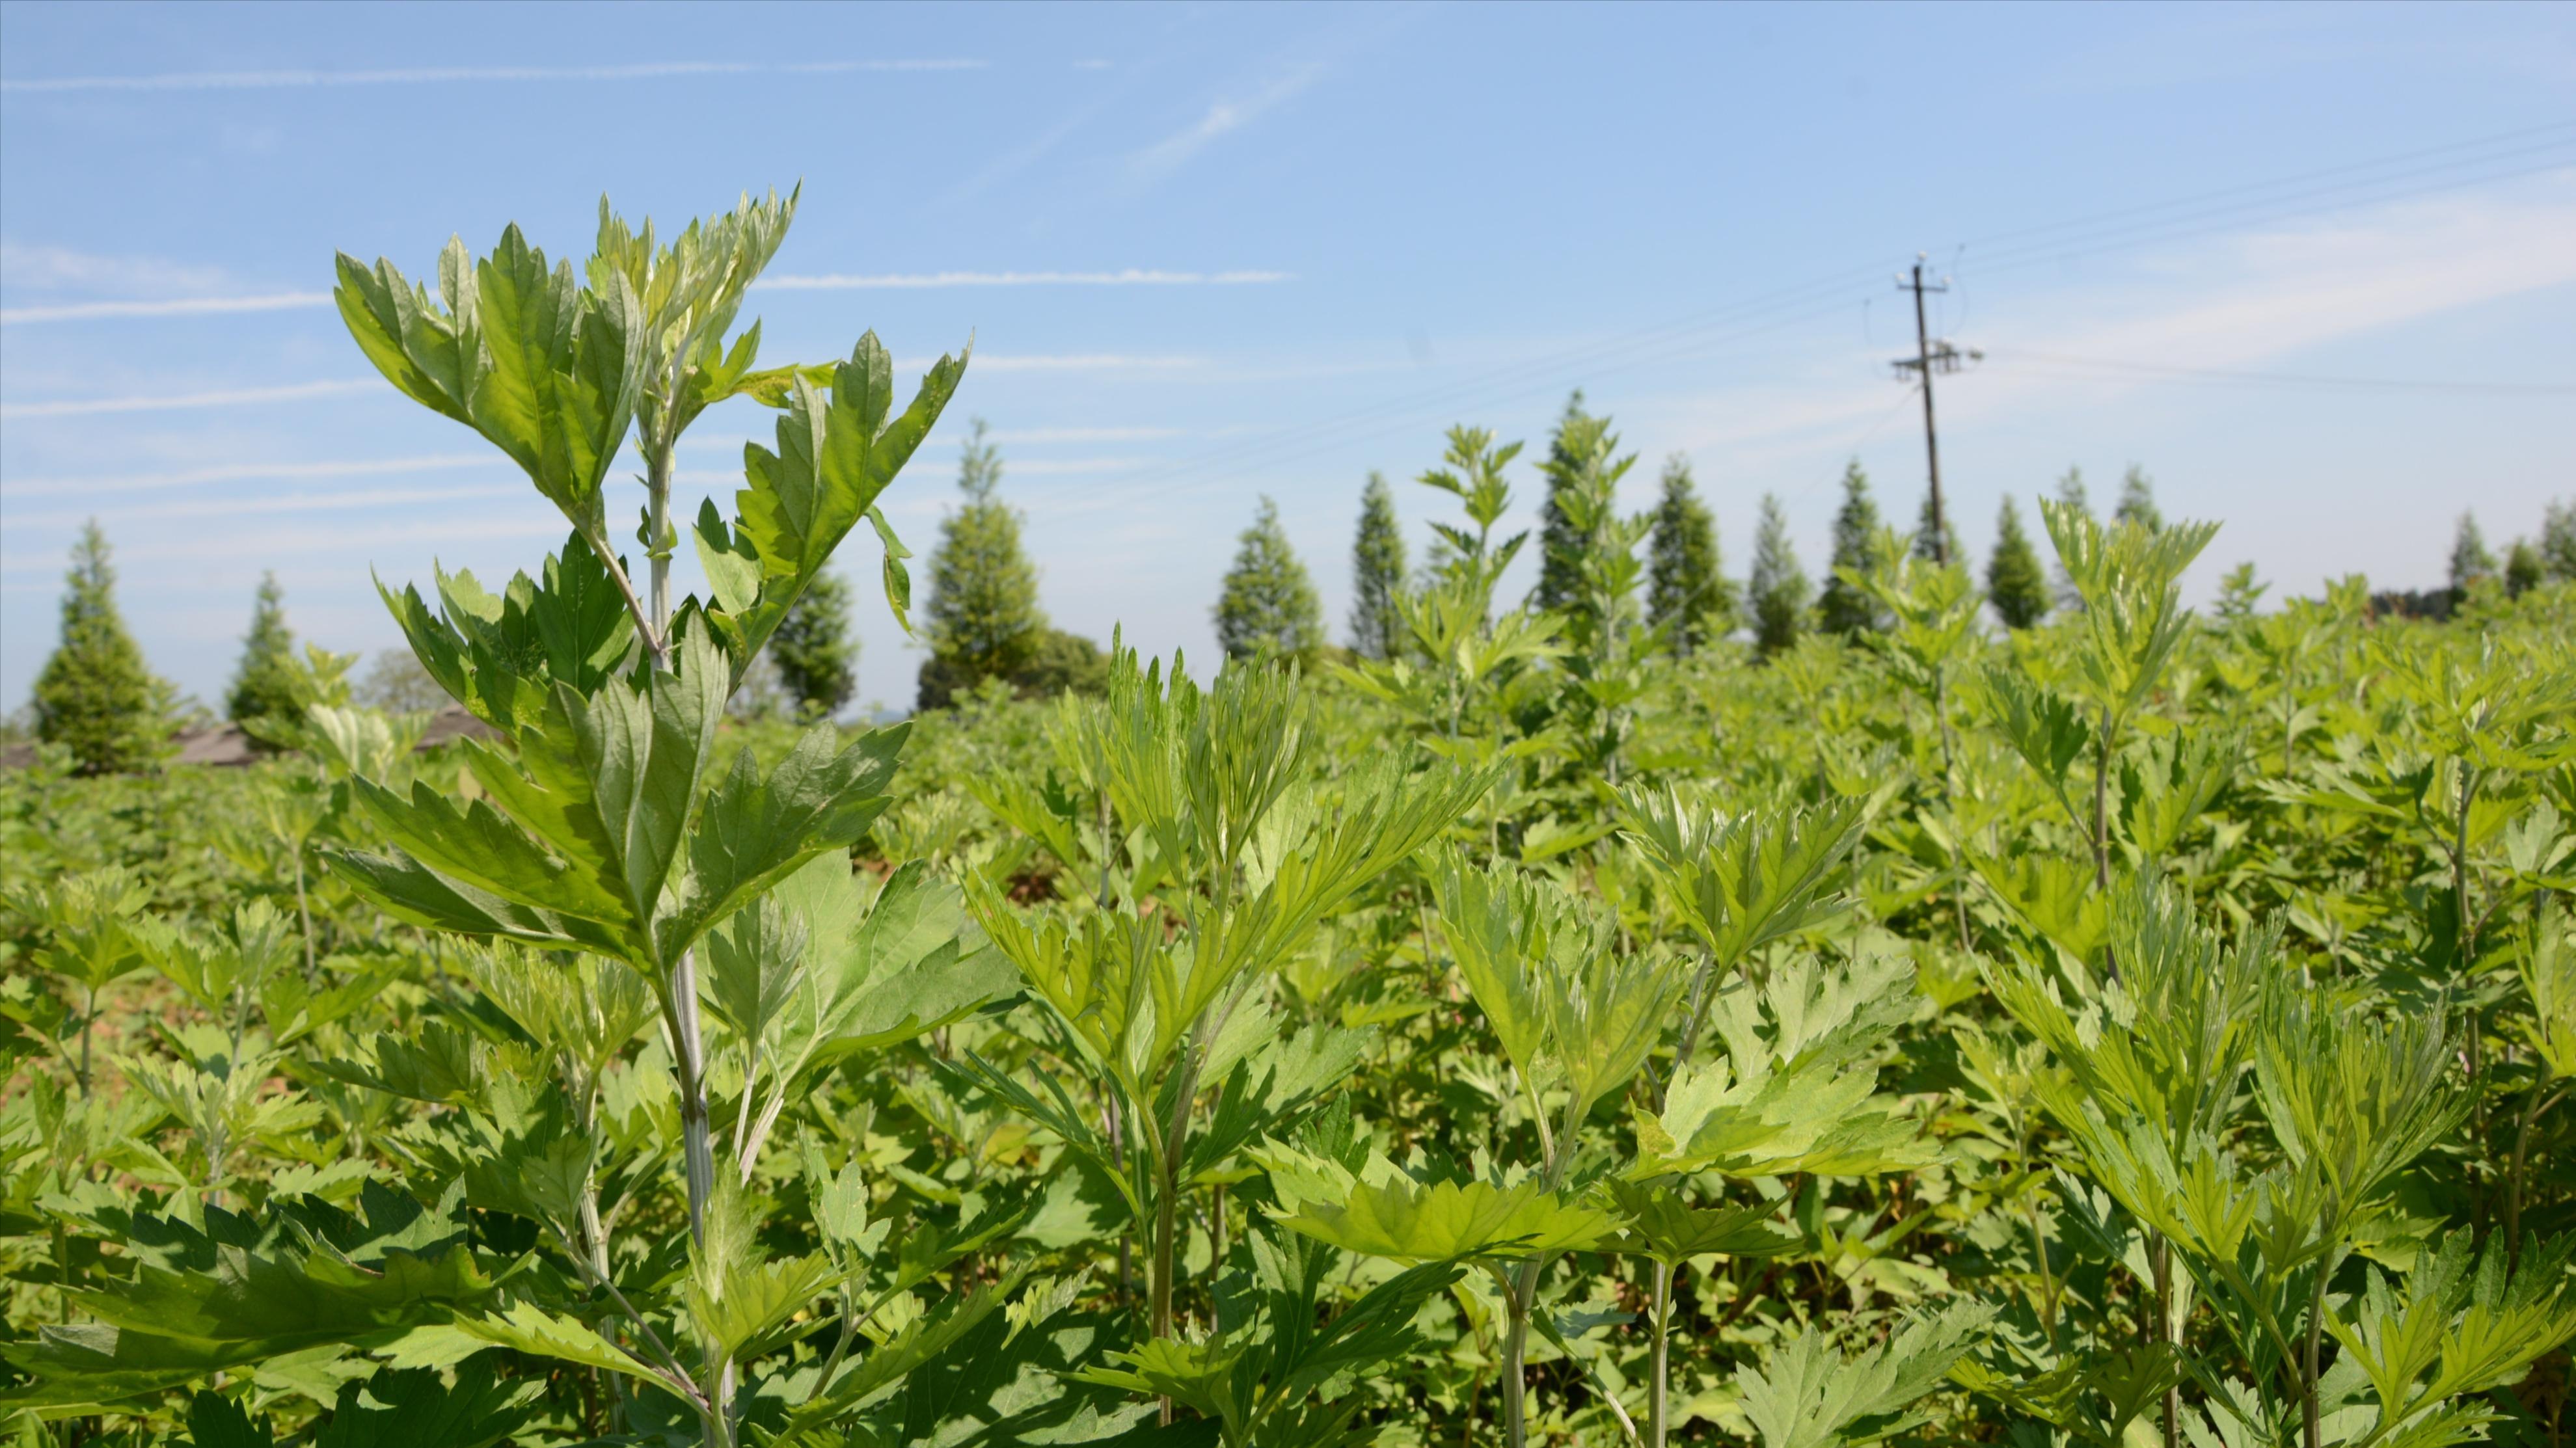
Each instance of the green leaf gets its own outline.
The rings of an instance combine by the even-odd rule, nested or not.
[[[1309,1202],[1280,1220],[1287,1227],[1333,1245],[1364,1254],[1421,1262],[1542,1257],[1591,1248],[1614,1229],[1611,1219],[1601,1210],[1564,1201],[1533,1177],[1507,1187],[1484,1181],[1423,1183],[1389,1172],[1386,1180],[1358,1182],[1342,1203]]]
[[[528,1302],[515,1302],[497,1316],[458,1318],[455,1329],[479,1341],[530,1355],[583,1365],[670,1387],[663,1375],[580,1321],[550,1313]]]
[[[746,487],[735,496],[740,517],[737,538],[758,556],[764,578],[758,605],[737,615],[748,650],[757,650],[853,526],[869,516],[887,544],[889,602],[905,620],[910,586],[900,567],[901,547],[876,509],[876,500],[914,454],[953,394],[972,352],[933,365],[908,408],[889,423],[893,386],[891,358],[872,332],[862,337],[849,360],[833,368],[829,395],[801,373],[786,378],[786,415],[776,423],[774,452],[753,442],[744,448]]]
[[[655,923],[661,959],[673,959],[719,921],[817,855],[853,845],[889,803],[885,791],[908,731],[907,723],[870,731],[836,754],[837,729],[826,722],[808,731],[764,781],[750,750],[737,755],[734,767],[709,795],[689,847],[691,870],[676,906]]]
[[[1678,1266],[1692,1257],[1713,1254],[1735,1257],[1776,1255],[1799,1247],[1804,1238],[1773,1220],[1777,1207],[1760,1203],[1708,1209],[1690,1208],[1678,1190],[1662,1184],[1640,1185],[1614,1179],[1605,1185],[1617,1207],[1622,1231],[1602,1244],[1602,1250],[1648,1257],[1667,1266]]]
[[[489,1448],[517,1431],[534,1415],[526,1404],[544,1388],[538,1380],[496,1381],[489,1362],[477,1360],[456,1368],[451,1383],[440,1373],[424,1369],[380,1369],[366,1381],[342,1384],[330,1416],[313,1439],[314,1448]]]
[[[1764,1448],[1818,1448],[1878,1441],[1913,1424],[1897,1414],[1934,1388],[1984,1331],[1994,1312],[1990,1306],[1969,1303],[1909,1324],[1887,1343],[1846,1359],[1812,1328],[1802,1328],[1782,1341],[1762,1368],[1742,1367],[1735,1374],[1744,1412]]]
[[[1849,908],[1851,902],[1837,894],[1867,815],[1862,800],[1838,800],[1809,811],[1778,804],[1731,817],[1717,809],[1712,797],[1673,786],[1660,793],[1636,788],[1619,798],[1625,833],[1637,844],[1666,895],[1711,953],[1714,971],[1724,972],[1767,943],[1813,928]]]
[[[214,1392],[199,1392],[191,1395],[187,1419],[190,1435],[189,1448],[274,1448],[273,1424],[265,1415],[254,1420],[238,1402]]]
[[[600,490],[633,418],[643,384],[645,327],[632,290],[620,278],[602,294],[583,290],[567,262],[551,268],[513,224],[489,257],[473,262],[453,240],[441,260],[443,307],[382,259],[372,272],[344,254],[338,260],[337,306],[360,348],[396,388],[443,415],[467,423],[511,457],[605,557]]]

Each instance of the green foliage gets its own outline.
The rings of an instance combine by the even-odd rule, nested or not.
[[[2562,500],[2554,500],[2547,505],[2539,547],[2542,562],[2549,578],[2560,582],[2576,580],[2576,505]]]
[[[845,363],[757,370],[733,313],[788,208],[752,201],[663,245],[609,216],[568,315],[646,315],[635,416],[648,493],[635,566],[580,531],[527,575],[386,590],[427,684],[494,730],[419,752],[423,720],[353,703],[342,656],[293,656],[279,753],[246,770],[76,776],[59,749],[0,776],[0,1418],[31,1442],[275,1444],[1232,1444],[1990,1441],[2100,1448],[2544,1442],[2569,1372],[2576,1005],[2567,593],[2481,589],[2455,624],[2372,616],[2362,581],[2277,600],[2240,569],[2206,621],[2179,606],[2209,525],[2104,524],[2058,501],[2043,509],[2078,609],[1989,634],[1965,566],[1928,562],[1883,528],[1838,579],[1885,621],[1857,647],[1813,637],[1752,661],[1643,622],[1645,520],[1615,510],[1621,453],[1598,418],[1560,433],[1572,601],[1557,614],[1497,608],[1517,447],[1462,427],[1426,483],[1456,502],[1387,655],[1311,671],[1233,659],[1213,677],[1064,639],[1066,696],[1026,699],[1044,656],[899,730],[746,721],[735,706],[957,381],[897,413],[871,342]],[[667,598],[669,444],[710,399],[741,395],[787,423],[749,458],[736,516],[697,519],[711,597]],[[584,427],[577,382],[488,384],[505,440],[508,389],[565,403],[537,429]]]
[[[1049,629],[1037,598],[1037,571],[1021,544],[1019,515],[995,496],[1004,469],[998,448],[987,440],[987,427],[979,417],[962,447],[958,483],[966,502],[942,520],[940,541],[929,560],[930,592],[925,611],[932,660],[924,665],[919,708],[938,708],[987,679],[1014,677],[1044,645]]]
[[[1351,649],[1366,659],[1385,660],[1394,657],[1404,644],[1405,632],[1401,603],[1406,591],[1406,552],[1392,494],[1381,475],[1373,472],[1363,493],[1361,515],[1354,539],[1352,561]]]
[[[2008,493],[2003,500],[1998,517],[1996,546],[1988,561],[1986,580],[1988,596],[1997,617],[2011,630],[2029,629],[2044,619],[2051,605],[2050,592],[2036,552],[2026,532],[2014,500]]]
[[[855,696],[859,645],[852,632],[850,589],[838,574],[826,571],[817,575],[781,619],[771,639],[770,654],[786,692],[793,699],[800,714],[808,718],[836,716]]]
[[[2546,575],[2540,554],[2527,539],[2517,538],[2510,547],[2502,574],[2503,583],[2508,597],[2517,598],[2541,584]]]
[[[1678,453],[1666,462],[1650,542],[1650,575],[1647,598],[1647,623],[1666,632],[1674,654],[1686,657],[1731,634],[1737,626],[1740,602],[1735,584],[1723,574],[1714,518],[1695,492],[1687,459]]]
[[[263,573],[242,655],[226,697],[226,717],[236,721],[274,717],[292,720],[301,715],[302,703],[294,674],[293,635],[285,619],[282,591],[273,572]]]
[[[1797,559],[1788,535],[1786,517],[1775,495],[1764,495],[1753,561],[1746,588],[1757,651],[1767,658],[1790,648],[1807,626],[1810,584]]]
[[[2451,589],[2464,594],[2474,583],[2493,577],[2497,570],[2497,561],[2486,543],[2473,513],[2465,511],[2459,517],[2450,557],[2448,573]]]
[[[1828,579],[1816,601],[1816,626],[1823,632],[1854,638],[1884,626],[1884,619],[1875,600],[1863,588],[1845,577],[1845,570],[1864,575],[1871,566],[1873,552],[1882,524],[1865,474],[1856,459],[1849,463],[1842,480],[1843,502],[1835,517]]]
[[[2133,524],[2151,533],[2161,531],[2165,525],[2162,515],[2154,499],[2151,480],[2141,467],[2132,465],[2124,475],[2120,497],[2114,511],[2113,522],[2120,525]]]
[[[1919,512],[1916,526],[1911,538],[1911,549],[1915,557],[1924,561],[1953,563],[1966,570],[1971,564],[1947,515],[1935,522],[1932,494],[1927,490]],[[1943,551],[1935,551],[1934,540],[1937,534]]]
[[[1584,549],[1582,530],[1570,523],[1562,504],[1562,493],[1579,484],[1584,468],[1597,462],[1582,455],[1587,437],[1595,446],[1604,434],[1600,428],[1587,425],[1605,422],[1586,412],[1580,388],[1571,393],[1551,435],[1549,454],[1540,467],[1548,492],[1541,506],[1539,578],[1526,604],[1534,612],[1565,612],[1574,604],[1580,589],[1576,570]]]
[[[1242,660],[1264,655],[1302,661],[1313,659],[1325,642],[1318,599],[1302,562],[1297,558],[1278,519],[1276,504],[1264,495],[1253,524],[1240,535],[1237,553],[1225,576],[1213,616],[1218,642],[1229,659]]]
[[[141,652],[125,628],[113,596],[115,578],[104,533],[92,519],[74,547],[62,605],[60,642],[35,680],[32,701],[37,737],[67,749],[80,772],[91,775],[137,771],[151,767],[163,753],[175,691],[150,673]]]

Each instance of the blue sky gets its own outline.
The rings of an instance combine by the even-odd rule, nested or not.
[[[586,251],[599,195],[670,225],[754,188],[805,186],[797,223],[755,304],[770,362],[839,356],[869,326],[914,365],[975,337],[978,358],[943,430],[888,499],[916,549],[933,541],[966,417],[990,419],[1059,624],[1208,659],[1217,579],[1260,494],[1274,495],[1340,629],[1356,495],[1371,468],[1404,481],[1436,461],[1445,426],[1473,422],[1533,444],[1577,385],[1637,450],[1640,507],[1666,454],[1687,453],[1740,573],[1761,493],[1782,495],[1810,570],[1819,568],[1841,468],[1859,457],[1892,518],[1910,519],[1924,484],[1919,411],[1886,366],[1913,338],[1892,274],[1921,251],[1953,282],[1933,324],[1987,360],[1941,385],[1942,455],[1957,528],[1981,558],[2003,493],[2028,498],[2080,464],[2102,498],[2133,462],[2153,474],[2166,512],[2225,520],[2195,587],[2243,558],[2292,591],[2355,569],[2390,587],[2439,584],[2454,517],[2471,508],[2501,544],[2576,482],[2576,6],[1437,7],[174,6],[7,4],[0,16],[0,708],[18,705],[52,644],[64,551],[92,513],[117,545],[127,615],[156,668],[202,698],[219,698],[262,569],[276,570],[302,635],[345,650],[396,643],[368,579],[426,580],[433,559],[503,576],[559,541],[562,525],[497,453],[376,383],[325,301],[335,249],[425,272],[451,231],[482,250],[514,219],[552,253]],[[682,457],[688,491],[729,493],[759,409],[734,403],[699,422]],[[871,601],[862,698],[908,703],[917,655]],[[1406,485],[1398,496],[1418,544],[1441,496]],[[1515,479],[1526,519],[1540,490],[1526,463]],[[872,539],[844,561],[871,579]]]

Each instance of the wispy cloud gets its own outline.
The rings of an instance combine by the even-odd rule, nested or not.
[[[385,384],[377,379],[348,379],[269,387],[155,396],[138,396],[0,404],[0,419],[13,419],[170,411],[308,400],[384,389]]]
[[[978,354],[972,364],[974,370],[1007,372],[1028,371],[1068,372],[1085,371],[1174,370],[1205,367],[1207,358],[1177,355],[1091,354],[998,356]],[[905,370],[921,370],[931,365],[929,358],[899,361],[898,366]]]
[[[988,440],[997,444],[1044,444],[1090,442],[1162,440],[1185,436],[1184,430],[1178,428],[1137,426],[1133,427],[1074,427],[1007,429],[992,429],[986,435]],[[963,443],[968,435],[963,433],[953,433],[939,440],[948,443]]]
[[[475,454],[446,454],[363,460],[231,464],[165,472],[78,476],[42,476],[28,479],[0,478],[0,499],[13,500],[43,497],[108,494],[184,489],[253,480],[302,481],[337,478],[397,475],[472,467],[485,468],[507,465],[500,455],[490,452]]]
[[[88,302],[0,309],[0,325],[142,317],[147,318],[319,308],[333,303],[330,292],[293,292],[246,296],[224,296]]]
[[[1152,441],[1176,439],[1194,434],[1181,428],[1150,426],[1116,426],[1108,427],[1075,427],[999,428],[987,430],[986,441],[1001,445],[1044,445],[1051,444]],[[684,438],[680,445],[685,449],[738,451],[747,440],[739,437],[708,436]],[[953,446],[966,442],[970,435],[963,431],[952,431],[929,440],[932,445]],[[1014,460],[1009,465],[1016,469],[1022,465]]]
[[[147,396],[55,400],[0,404],[0,420],[170,411],[302,401],[384,391],[386,385],[380,379],[362,378],[313,382],[272,387]],[[1056,355],[985,355],[977,355],[972,366],[982,372],[1075,372],[1168,371],[1206,367],[1206,358],[1184,355],[1082,354]],[[932,366],[934,358],[908,358],[895,361],[899,370],[920,372]]]
[[[1132,172],[1141,180],[1157,180],[1187,163],[1216,140],[1246,125],[1309,88],[1324,74],[1321,64],[1308,63],[1281,74],[1247,97],[1216,101],[1197,122],[1134,154],[1130,162]]]
[[[115,554],[118,563],[232,561],[325,555],[335,559],[364,558],[382,548],[409,559],[440,545],[499,539],[563,539],[567,528],[561,516],[540,504],[519,515],[450,522],[412,518],[355,528],[339,523],[305,526],[265,524],[256,529],[212,533],[199,530],[171,540],[117,544]],[[63,554],[29,553],[0,555],[0,574],[56,573],[63,568]],[[120,581],[120,589],[148,589],[154,580],[141,570],[129,570]]]
[[[0,239],[0,286],[12,291],[69,292],[159,296],[215,292],[232,286],[232,280],[222,268],[171,261],[157,257],[101,255],[58,246],[36,245]]]
[[[1997,374],[1943,407],[1962,416],[1992,415],[2031,406],[2034,394],[2056,391],[2116,393],[2151,384],[2156,367],[2216,369],[2258,367],[2328,343],[2435,315],[2576,282],[2576,252],[2563,243],[2576,229],[2576,194],[2559,183],[2556,194],[2525,200],[2453,200],[2385,208],[2341,222],[2251,233],[2162,264],[2124,307],[2081,326],[2068,327],[2063,313],[2039,312],[2027,330],[1986,329],[1998,345]],[[2129,377],[2052,374],[2040,362],[2042,354],[2114,359],[2135,369]]]
[[[1006,474],[1032,476],[1085,475],[1134,471],[1148,465],[1153,460],[1133,457],[1062,459],[1011,461],[1006,463]]]
[[[306,493],[243,498],[207,499],[155,504],[150,513],[154,523],[170,519],[284,513],[304,514],[430,504],[443,505],[464,501],[526,495],[524,484],[432,488],[401,488],[332,493]],[[93,509],[78,508],[11,516],[10,523],[19,526],[52,526],[76,523],[95,514]]]
[[[608,66],[556,67],[423,67],[340,71],[292,70],[178,72],[149,75],[15,78],[0,81],[0,93],[54,93],[96,91],[160,91],[274,89],[479,82],[617,81],[720,75],[970,71],[989,67],[985,59],[921,58],[806,62],[788,64],[712,61],[671,61]]]
[[[940,273],[787,275],[756,281],[753,290],[871,290],[1059,286],[1230,286],[1274,284],[1294,280],[1292,273],[1268,270],[1202,272],[1131,268],[1115,271],[945,272]],[[0,324],[11,325],[127,318],[158,318],[319,308],[333,305],[332,294],[325,292],[286,292],[261,295],[182,297],[47,304],[0,309]]]
[[[938,288],[1052,286],[1177,286],[1270,284],[1294,280],[1291,273],[1266,270],[1241,270],[1206,272],[1130,268],[1116,271],[1022,271],[986,272],[958,271],[900,274],[781,276],[764,278],[753,284],[753,290],[933,289]]]

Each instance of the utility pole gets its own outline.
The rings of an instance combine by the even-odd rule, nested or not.
[[[1964,357],[1974,361],[1982,356],[1977,352],[1961,353],[1946,340],[1935,342],[1929,338],[1923,298],[1926,292],[1947,292],[1947,281],[1928,285],[1924,281],[1923,254],[1919,253],[1910,278],[1898,276],[1896,287],[1912,292],[1919,346],[1915,358],[1898,359],[1893,365],[1900,380],[1918,376],[1921,382],[1929,480],[1933,559],[1946,566],[1948,535],[1938,456],[1932,378],[1935,372],[1952,373],[1961,370]]]

